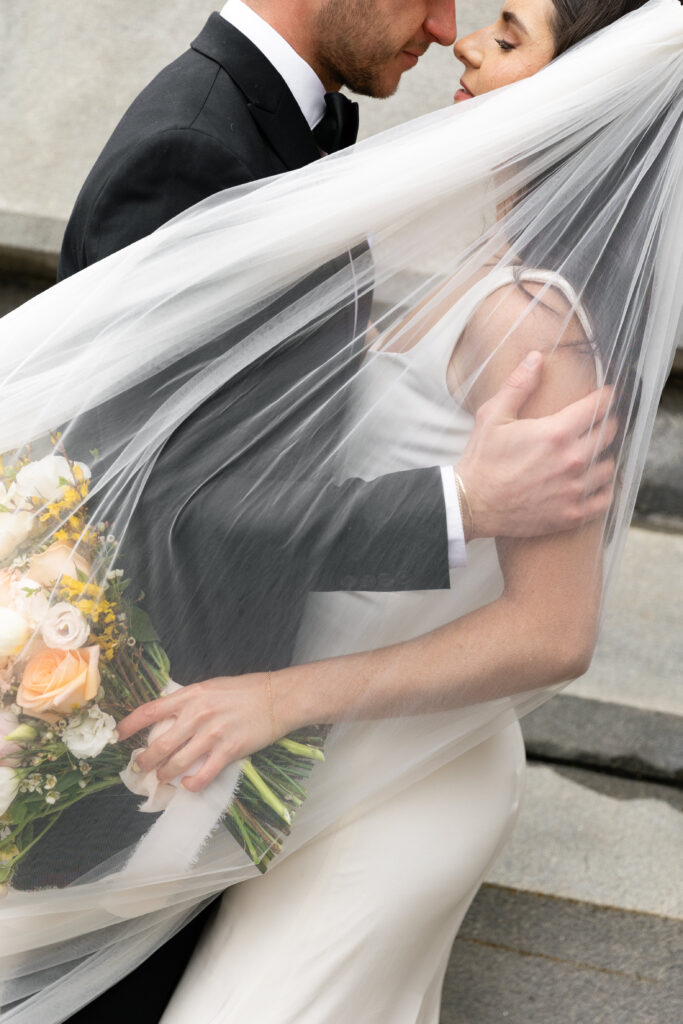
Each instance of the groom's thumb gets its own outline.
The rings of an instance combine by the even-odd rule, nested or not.
[[[500,389],[488,403],[493,407],[494,414],[504,420],[516,418],[521,408],[538,386],[540,382],[543,359],[542,354],[537,351],[531,351],[525,358],[514,370]]]

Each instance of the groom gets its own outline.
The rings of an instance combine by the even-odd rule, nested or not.
[[[61,279],[145,236],[188,207],[221,190],[298,168],[355,141],[358,107],[338,93],[342,85],[369,96],[386,97],[395,92],[402,74],[416,63],[432,42],[451,45],[456,35],[454,0],[229,0],[220,14],[213,13],[190,49],[155,78],[128,110],[85,182],[68,225],[58,272]],[[539,381],[539,368],[521,367],[480,418],[467,459],[459,468],[485,535],[525,536],[569,528],[580,518],[602,515],[609,502],[606,492],[590,499],[575,498],[579,439],[591,426],[595,405],[578,403],[550,420],[515,420],[516,415]],[[409,495],[402,491],[397,500],[413,514],[399,518],[406,537],[420,538],[420,544],[401,542],[377,546],[397,553],[399,562],[390,581],[378,570],[360,577],[353,565],[338,564],[338,582],[324,589],[372,589],[413,589],[448,586],[448,567],[465,564],[465,532],[460,515],[452,467],[435,467]],[[145,1024],[158,1020],[195,942],[197,928],[188,927],[124,981],[72,1019],[77,1022],[119,1020],[132,1007]],[[368,317],[360,302],[325,333],[328,352],[352,336],[354,321]],[[265,667],[249,662],[264,656],[243,628],[246,645],[233,665],[223,663],[205,676]],[[379,492],[379,506],[371,512],[379,523],[390,519],[392,491]],[[285,352],[277,365],[285,375],[299,369],[294,357]],[[288,603],[273,599],[264,586],[260,625],[269,599],[280,615]],[[594,449],[585,443],[580,453],[584,470],[593,461]],[[288,654],[280,649],[266,658],[273,667]]]

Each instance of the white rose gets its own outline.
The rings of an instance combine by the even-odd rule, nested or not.
[[[63,495],[63,486],[60,479],[75,483],[71,468],[67,459],[62,456],[49,455],[40,460],[29,463],[18,472],[12,489],[10,493],[13,498],[15,494],[20,498],[27,499],[34,497],[40,498],[46,502],[53,502],[60,499]],[[87,466],[81,463],[75,463],[83,473],[85,478],[90,478],[90,471]]]
[[[96,758],[109,743],[116,742],[116,721],[112,716],[103,712],[97,705],[93,706],[72,718],[62,734],[62,740],[74,757],[81,759]]]
[[[31,635],[31,628],[24,618],[11,608],[0,607],[0,657],[10,657],[20,653],[25,646]]]
[[[18,511],[16,512],[0,512],[0,559],[6,559],[15,552],[21,544],[25,542],[31,534],[34,524],[34,515],[27,511]]]
[[[10,806],[14,799],[17,793],[19,785],[19,778],[14,769],[7,767],[0,767],[0,814],[4,814]]]
[[[59,602],[49,609],[45,616],[41,628],[42,637],[46,645],[52,649],[73,649],[82,647],[88,640],[90,635],[90,628],[82,613],[67,602]]]

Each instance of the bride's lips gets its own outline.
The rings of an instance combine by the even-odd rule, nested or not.
[[[474,94],[465,86],[463,81],[461,80],[460,84],[461,88],[455,93],[454,98],[454,102],[457,103],[462,102],[469,99],[474,98]]]

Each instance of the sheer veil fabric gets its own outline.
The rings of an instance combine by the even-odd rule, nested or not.
[[[593,569],[605,602],[625,540],[661,390],[670,368],[681,323],[683,282],[683,9],[677,0],[651,2],[563,55],[531,79],[422,118],[285,176],[216,195],[139,242],[58,285],[0,321],[1,366],[0,451],[48,454],[55,430],[70,457],[88,463],[92,474],[87,510],[93,524],[105,520],[121,545],[116,562],[91,568],[91,581],[119,566],[146,591],[146,607],[171,656],[171,674],[182,683],[251,668],[238,636],[221,635],[221,602],[259,602],[264,580],[251,582],[266,544],[271,568],[266,584],[275,610],[264,629],[265,669],[301,656],[316,658],[369,648],[357,617],[337,620],[338,606],[324,593],[310,597],[307,613],[288,618],[282,610],[294,593],[301,606],[312,591],[382,591],[384,623],[392,622],[394,581],[356,577],[336,582],[334,552],[344,531],[355,530],[373,565],[384,536],[358,526],[358,487],[404,468],[401,430],[359,461],[359,442],[373,413],[387,406],[398,377],[416,390],[459,339],[454,325],[474,321],[476,288],[493,295],[490,278],[517,289],[524,299],[514,320],[481,335],[479,361],[436,401],[467,422],[480,373],[538,307],[559,308],[549,353],[576,317],[595,386],[609,386],[621,428],[614,446],[619,468],[615,496]],[[179,792],[156,820],[141,814],[140,840],[121,847],[113,815],[97,818],[98,861],[86,875],[60,887],[41,881],[12,888],[0,904],[2,1024],[57,1023],[137,965],[215,894],[258,871],[230,834],[216,824],[234,792],[237,768],[231,765],[202,795]],[[325,763],[316,767],[280,858],[285,858],[357,806],[385,798],[454,758],[552,696],[561,684],[528,687],[522,677],[440,714],[416,714],[399,703],[387,720],[371,724],[397,754],[378,760],[365,722],[334,727],[327,741]],[[502,584],[493,540],[487,553],[440,587],[468,589],[462,612],[497,599]],[[396,615],[391,642],[415,635],[420,617]],[[376,355],[402,353],[390,375],[375,373]],[[293,631],[286,656],[269,632]]]

